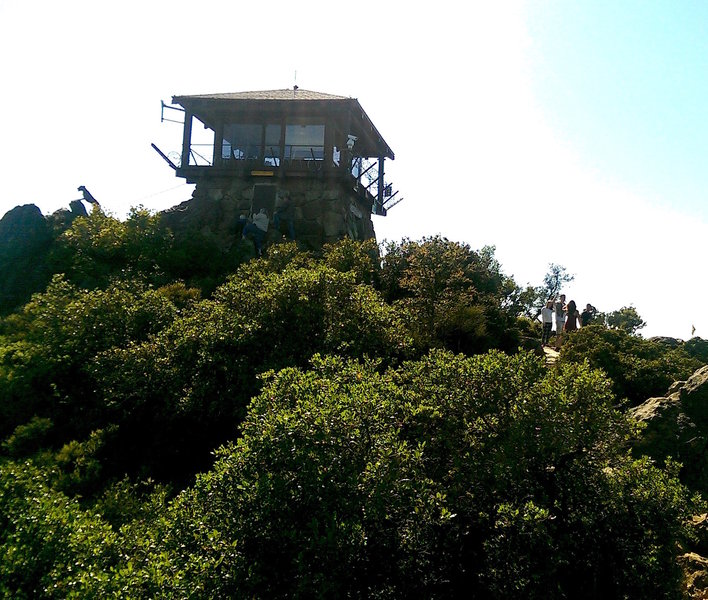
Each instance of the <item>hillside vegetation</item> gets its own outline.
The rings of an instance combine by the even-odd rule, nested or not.
[[[37,272],[24,291],[15,285],[12,298],[26,297],[19,306],[4,305],[0,336],[0,594],[9,598],[125,597],[176,598],[278,597],[443,598],[681,598],[683,580],[676,558],[695,542],[686,522],[703,509],[702,491],[681,482],[681,466],[669,459],[659,464],[631,451],[640,430],[626,409],[686,378],[708,360],[703,340],[675,344],[642,338],[608,319],[567,336],[555,367],[547,368],[540,350],[540,325],[534,318],[554,282],[523,289],[504,273],[490,246],[479,250],[439,237],[377,245],[344,240],[315,254],[299,251],[293,242],[273,246],[257,261],[238,242],[227,252],[195,236],[192,244],[177,244],[155,215],[136,209],[124,223],[97,211],[55,231],[33,255]]]

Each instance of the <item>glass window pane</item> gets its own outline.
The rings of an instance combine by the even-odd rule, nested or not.
[[[238,159],[258,159],[261,153],[262,136],[263,130],[262,125],[244,124],[228,124],[224,126],[224,137],[222,145],[222,156]]]
[[[281,126],[280,124],[267,124],[265,127],[265,149],[264,164],[271,166],[280,166],[280,148]]]
[[[322,160],[324,156],[324,141],[325,125],[286,125],[285,137],[286,157],[291,159],[318,160]]]
[[[279,146],[280,142],[281,128],[280,124],[267,124],[266,127],[265,136],[265,140],[266,146],[272,145],[273,146]]]

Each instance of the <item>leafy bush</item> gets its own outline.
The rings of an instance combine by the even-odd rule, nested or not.
[[[78,288],[60,276],[55,276],[45,292],[34,296],[22,311],[5,318],[0,325],[5,334],[0,350],[0,434],[8,435],[16,427],[25,423],[34,416],[51,419],[64,436],[81,438],[88,435],[92,429],[105,425],[106,412],[101,399],[96,397],[94,383],[87,368],[93,358],[102,351],[147,339],[173,321],[179,312],[164,290],[155,290],[131,281],[117,283],[104,290],[89,291]]]
[[[358,242],[346,238],[333,244],[326,244],[323,249],[323,258],[326,265],[340,272],[354,272],[357,282],[377,286],[379,278],[380,266],[379,250],[374,239]]]
[[[2,445],[5,452],[12,457],[25,457],[33,454],[47,445],[48,434],[53,430],[53,422],[49,419],[35,416],[27,423],[16,427],[12,435],[5,440]]]
[[[69,228],[59,237],[54,251],[53,268],[55,273],[64,273],[70,281],[87,288],[104,287],[116,276],[144,277],[148,280],[158,284],[164,282],[163,270],[173,243],[171,233],[160,225],[160,217],[142,208],[132,208],[127,221],[121,221],[99,210],[93,210],[88,216],[75,219]]]
[[[704,364],[708,364],[708,340],[703,339],[698,337],[694,337],[684,343],[683,348],[688,355],[700,361]]]
[[[232,438],[251,398],[260,389],[259,372],[294,365],[305,366],[314,353],[336,353],[353,357],[374,356],[395,360],[406,355],[410,344],[400,320],[371,287],[357,283],[353,272],[342,273],[321,265],[305,268],[287,265],[282,272],[272,272],[266,264],[246,266],[214,293],[214,299],[196,304],[192,311],[147,342],[105,352],[94,361],[92,372],[115,422],[121,424],[124,446],[117,450],[118,460],[141,463],[150,474],[161,479],[190,475],[196,470],[207,468],[211,460],[209,452],[217,445]]]
[[[81,581],[109,579],[108,570],[118,559],[116,536],[109,526],[99,518],[84,511],[77,502],[52,489],[48,482],[49,474],[27,463],[6,463],[0,465],[0,593],[3,597],[21,599],[82,597],[76,590]]]
[[[179,497],[173,508],[174,527],[165,540],[178,569],[202,596],[265,597],[459,597],[512,598],[679,597],[680,574],[675,563],[676,544],[685,534],[683,522],[691,503],[672,471],[658,471],[646,461],[631,461],[621,448],[633,429],[615,409],[607,380],[580,365],[549,372],[534,358],[524,354],[511,358],[497,353],[469,358],[439,352],[394,371],[380,372],[376,363],[361,364],[336,358],[315,360],[311,371],[288,369],[269,377],[266,387],[253,402],[239,441],[220,450],[215,468]]]
[[[611,312],[604,315],[604,320],[607,326],[612,329],[619,329],[629,334],[634,335],[640,329],[646,326],[646,322],[641,317],[633,306],[627,306]]]
[[[518,290],[511,280],[502,274],[500,266],[493,255],[494,249],[487,246],[477,253],[469,247],[438,236],[415,242],[406,239],[399,244],[391,243],[385,248],[380,278],[382,295],[403,314],[416,340],[422,348],[441,347],[470,354],[496,348],[513,351],[518,347],[519,337],[516,322],[516,306],[514,299]]]
[[[673,348],[618,331],[589,326],[570,336],[555,370],[528,354],[463,356],[436,350],[411,363],[402,361],[435,346],[473,354],[495,347],[515,351],[522,336],[534,334],[535,322],[519,320],[535,290],[523,291],[502,273],[490,247],[477,252],[439,237],[390,245],[381,261],[373,244],[345,241],[324,248],[319,259],[288,243],[270,246],[267,258],[246,263],[219,285],[239,261],[238,248],[227,254],[207,239],[177,246],[152,215],[136,210],[125,224],[99,213],[74,222],[53,259],[67,270],[18,312],[0,321],[0,430],[3,453],[14,458],[33,456],[36,464],[0,463],[0,594],[9,597],[377,597],[590,598],[679,597],[675,553],[686,533],[684,522],[694,505],[676,479],[676,464],[662,470],[624,454],[635,427],[616,409],[616,393],[636,403],[690,374],[706,355],[698,340]],[[212,467],[211,449],[224,442],[215,465],[167,506],[168,489],[146,477],[186,487],[195,472]],[[171,279],[177,271],[211,296]]]
[[[622,329],[608,329],[599,325],[592,325],[581,329],[568,336],[561,350],[560,362],[580,364],[587,360],[593,368],[602,369],[613,382],[613,389],[618,398],[627,398],[632,405],[637,405],[649,398],[665,394],[668,388],[674,381],[687,379],[702,364],[700,360],[693,358],[681,347],[671,348],[651,340],[646,340],[633,335]]]

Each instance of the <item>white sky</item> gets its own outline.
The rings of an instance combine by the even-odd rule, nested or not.
[[[564,292],[581,306],[588,302],[607,312],[632,303],[649,324],[642,334],[689,338],[694,324],[698,335],[708,338],[708,315],[702,310],[708,286],[698,267],[708,250],[708,213],[705,202],[705,146],[694,125],[704,120],[705,86],[689,86],[687,82],[705,82],[706,72],[693,54],[707,50],[681,29],[708,25],[701,15],[685,14],[695,3],[677,2],[645,18],[641,36],[627,15],[643,6],[632,0],[611,3],[489,2],[384,3],[380,1],[295,3],[278,0],[256,3],[225,1],[125,2],[0,0],[0,113],[3,117],[0,150],[0,215],[18,204],[36,203],[46,215],[79,197],[76,187],[85,185],[106,209],[121,217],[135,204],[160,211],[191,197],[191,191],[149,146],[153,141],[166,152],[181,146],[181,126],[160,121],[160,102],[174,95],[284,88],[296,84],[305,89],[357,97],[397,156],[387,163],[387,175],[405,201],[374,222],[379,240],[440,234],[476,248],[495,244],[502,267],[520,284],[539,284],[550,262],[563,265],[577,277]],[[672,56],[675,39],[657,36],[672,26],[677,37],[687,41],[680,55]],[[661,98],[662,82],[673,73],[671,97]],[[655,56],[646,69],[641,57],[651,48]],[[597,15],[582,7],[597,6]]]

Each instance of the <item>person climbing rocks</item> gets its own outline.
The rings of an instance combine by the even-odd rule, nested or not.
[[[236,223],[236,234],[237,238],[241,238],[243,236],[243,232],[245,228],[248,223],[248,215],[247,211],[242,211]]]
[[[265,208],[261,208],[258,214],[253,215],[252,222],[247,223],[243,229],[242,239],[250,239],[253,241],[257,256],[262,256],[262,248],[264,239],[268,229],[269,222],[269,218]]]

